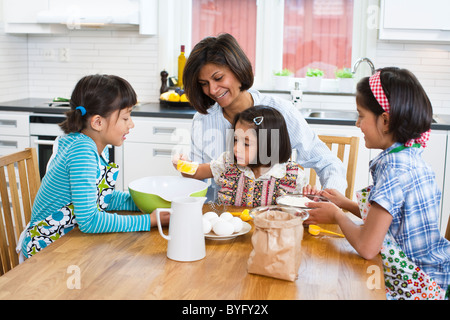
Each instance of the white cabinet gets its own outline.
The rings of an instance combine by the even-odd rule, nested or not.
[[[85,28],[94,28],[95,31],[99,28],[105,28],[114,29],[124,27],[128,28],[133,27],[139,27],[139,34],[154,35],[157,33],[158,7],[158,0],[80,0],[76,1],[68,0],[3,0],[4,5],[3,12],[4,10],[5,33],[66,33],[70,30]]]
[[[28,147],[29,147],[29,114],[21,112],[0,112],[0,156],[9,154],[20,151]]]
[[[448,16],[450,12],[450,1],[446,0],[430,0],[426,1],[420,0],[381,0],[380,25],[379,38],[383,40],[406,40],[429,41],[450,41],[450,20]]]
[[[177,153],[189,154],[190,148],[190,135],[192,119],[147,118],[135,118],[134,122],[135,126],[130,132],[123,146],[123,164],[124,189],[127,190],[130,182],[141,177],[167,175],[173,176],[179,174],[172,165],[172,156]]]

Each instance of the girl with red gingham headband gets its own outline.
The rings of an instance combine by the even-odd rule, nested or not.
[[[325,189],[319,193],[327,198],[332,202],[313,202],[308,204],[310,217],[316,223],[337,223],[348,241],[363,258],[371,259],[380,254],[383,262],[386,293],[387,299],[447,299],[450,291],[450,242],[441,235],[438,227],[441,195],[433,170],[422,158],[423,149],[428,141],[432,118],[432,106],[423,88],[413,74],[407,70],[396,68],[384,68],[370,77],[363,78],[357,85],[356,103],[359,116],[356,125],[362,131],[367,148],[384,150],[370,161],[370,173],[374,184],[356,192],[357,202],[353,202],[335,190]],[[351,212],[362,219],[364,223],[363,227],[353,222],[341,209]]]

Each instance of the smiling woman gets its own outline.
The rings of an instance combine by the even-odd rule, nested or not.
[[[254,106],[261,105],[271,107],[279,111],[286,121],[292,148],[297,150],[297,159],[302,167],[313,167],[321,179],[321,186],[332,187],[344,191],[346,188],[345,169],[341,161],[331,153],[328,148],[309,127],[302,115],[289,101],[284,99],[262,94],[251,87],[253,83],[253,73],[251,64],[240,46],[231,34],[222,34],[216,37],[208,37],[199,42],[194,48],[186,63],[184,74],[185,91],[193,106],[199,112],[194,116],[192,129],[191,160],[200,163],[208,163],[217,158],[226,150],[226,138],[227,130],[232,128],[232,122],[236,115]],[[214,182],[207,196],[214,200],[217,190]]]

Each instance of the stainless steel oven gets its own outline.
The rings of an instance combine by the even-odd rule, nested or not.
[[[30,146],[36,148],[38,156],[39,168],[41,179],[43,178],[46,172],[47,164],[53,152],[53,145],[56,138],[64,133],[63,132],[58,124],[65,120],[65,116],[61,115],[47,114],[32,114],[29,119],[30,125]],[[110,161],[114,163],[114,147],[110,147]]]

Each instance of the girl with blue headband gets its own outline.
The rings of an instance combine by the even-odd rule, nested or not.
[[[155,224],[153,216],[148,214],[136,215],[117,215],[114,210],[124,210],[139,211],[129,194],[114,189],[119,170],[117,165],[109,161],[108,145],[121,146],[129,132],[134,126],[131,116],[132,107],[137,103],[136,93],[127,81],[119,77],[111,75],[90,75],[82,78],[75,87],[70,100],[71,109],[66,114],[66,120],[59,125],[66,134],[56,139],[52,155],[33,206],[31,221],[22,235],[19,247],[24,259],[32,256],[77,226],[82,232],[93,233],[147,231]],[[163,224],[168,225],[169,216],[167,212],[162,216]]]

